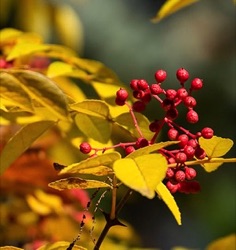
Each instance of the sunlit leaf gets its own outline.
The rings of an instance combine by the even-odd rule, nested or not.
[[[223,163],[224,162],[220,163],[205,163],[200,165],[208,172],[211,172],[217,170],[219,166],[220,167]]]
[[[134,158],[139,156],[146,155],[152,152],[157,151],[160,149],[164,148],[165,147],[179,143],[178,141],[168,141],[164,142],[156,143],[155,144],[144,147],[136,150],[132,153],[126,156],[126,158]]]
[[[14,105],[22,108],[23,110],[28,111],[33,111],[32,104],[30,99],[28,95],[21,87],[19,82],[16,78],[9,74],[3,71],[0,71],[0,96],[7,99],[10,102]]]
[[[125,158],[118,160],[114,162],[113,167],[115,174],[124,184],[132,189],[137,191],[151,200],[155,195],[154,191],[156,187],[164,178],[166,174],[167,168],[167,162],[164,156],[160,154],[148,154],[150,155],[145,155],[134,158]]]
[[[53,212],[52,208],[46,204],[45,204],[37,199],[37,198],[32,195],[27,195],[26,198],[26,200],[31,209],[38,214],[43,215],[47,215],[51,213],[52,212]]]
[[[64,62],[57,61],[52,63],[51,63],[49,67],[48,68],[47,72],[47,76],[51,78],[60,76],[64,75],[68,75],[74,71],[75,69],[76,68],[72,65]]]
[[[99,96],[103,99],[114,98],[116,94],[117,90],[119,90],[120,87],[117,84],[117,86],[113,84],[102,83],[97,81],[93,81],[92,84],[92,85],[96,91]]]
[[[2,250],[22,250],[24,249],[12,246],[3,246],[1,247],[0,248]]]
[[[236,234],[232,234],[224,237],[219,238],[209,244],[206,248],[206,250],[231,250],[235,249],[236,243]]]
[[[202,137],[199,138],[199,142],[200,146],[204,149],[208,157],[212,158],[213,157],[220,157],[224,155],[230,150],[233,145],[233,141],[231,139],[218,137],[216,136],[214,136],[210,139],[205,139]]]
[[[111,167],[113,162],[121,158],[121,155],[117,152],[112,152],[104,154],[98,156],[92,157],[82,161],[81,162],[72,164],[66,167],[60,171],[60,174],[71,173],[80,173],[80,170],[83,170],[93,168],[101,166],[104,166]]]
[[[72,242],[61,241],[57,241],[59,242],[49,243],[47,244],[38,248],[37,250],[64,250],[68,248],[71,243]],[[74,245],[73,250],[87,250],[86,248],[76,245]]]
[[[23,34],[21,33],[23,32],[16,29],[10,28],[7,28],[0,30],[0,41],[1,43],[6,41],[9,40],[10,40],[17,37],[21,34]]]
[[[69,189],[73,189],[77,188],[82,189],[86,189],[101,188],[106,187],[113,188],[108,184],[106,183],[101,181],[93,180],[82,179],[78,177],[70,177],[62,179],[49,183],[49,187],[59,190]]]
[[[137,137],[140,137],[139,132],[138,134],[137,130],[134,125],[134,122],[130,114],[131,113],[124,113],[115,118],[115,121],[119,124],[123,126]],[[150,131],[149,126],[150,122],[147,117],[146,117],[140,113],[135,113],[135,116],[137,120],[137,122],[144,137],[149,140],[150,139],[153,137],[154,133]]]
[[[39,73],[27,70],[15,70],[10,72],[20,81],[21,85],[21,86],[31,97],[32,98],[36,99],[40,104],[46,107],[54,114],[59,118],[63,120],[67,120],[68,113],[66,99],[64,94],[53,81],[43,75]]]
[[[180,10],[181,9],[198,1],[199,0],[167,0],[166,2],[161,8],[156,15],[157,16],[153,18],[152,21],[155,23],[168,16]]]
[[[178,207],[173,196],[172,195],[165,185],[161,182],[156,186],[156,191],[159,197],[163,200],[170,210],[174,216],[178,224],[181,225],[181,215]]]
[[[54,122],[50,121],[40,121],[30,124],[26,125],[23,127],[11,138],[3,149],[0,156],[1,156],[1,162],[0,175],[28,148],[29,148],[34,141],[38,138],[54,124]]]

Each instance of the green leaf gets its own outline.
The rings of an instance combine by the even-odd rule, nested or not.
[[[71,164],[60,171],[60,174],[71,173],[80,173],[80,171],[84,171],[85,169],[89,169],[101,166],[104,166],[111,167],[112,163],[117,160],[121,158],[121,155],[117,152],[112,152],[89,158],[78,163]]]
[[[202,137],[199,138],[199,143],[201,147],[202,148],[204,149],[208,157],[212,158],[215,157],[220,157],[224,155],[230,150],[233,145],[233,141],[231,139],[218,137],[216,136],[214,136],[210,139],[205,139]]]
[[[112,188],[110,185],[104,182],[95,180],[88,180],[82,179],[78,177],[70,177],[62,179],[49,183],[49,187],[59,190],[72,189],[78,188],[79,189],[87,189],[98,188],[102,188],[107,187]]]
[[[189,5],[194,4],[192,3],[199,1],[197,0],[167,0],[166,2],[161,8],[156,15],[152,20],[154,23],[158,22],[162,19],[178,11],[183,8],[188,6]]]
[[[160,149],[164,148],[165,147],[179,143],[179,141],[165,141],[167,142],[163,142],[152,144],[154,145],[149,145],[145,147],[138,149],[126,156],[126,158],[135,158],[139,156],[146,155],[152,152],[157,151]]]
[[[1,153],[1,162],[0,175],[28,148],[29,148],[34,141],[38,138],[54,124],[54,122],[50,121],[41,121],[30,124],[29,124],[23,127],[10,139],[3,149]]]
[[[71,243],[70,242],[62,241],[56,241],[58,242],[50,243],[49,243],[45,245],[38,248],[37,250],[64,250],[68,248]],[[86,248],[76,245],[74,245],[73,250],[87,250]]]
[[[174,216],[178,224],[181,225],[181,215],[178,207],[173,196],[172,195],[165,185],[161,182],[156,186],[156,191],[159,197],[163,200],[170,210]]]
[[[155,194],[154,190],[159,183],[163,180],[166,174],[167,168],[167,162],[164,156],[160,154],[151,154],[139,156],[135,158],[125,158],[118,160],[114,162],[113,167],[115,174],[125,185],[145,196],[150,199],[154,198]]]
[[[124,113],[115,118],[115,121],[131,132],[136,138],[141,137],[140,136],[135,127],[134,122],[129,112],[125,113]],[[154,133],[149,130],[149,126],[150,122],[145,116],[140,113],[135,112],[135,116],[137,120],[137,122],[144,137],[148,140],[149,140],[153,137]]]
[[[28,95],[21,87],[19,82],[16,78],[9,74],[3,71],[0,71],[0,96],[8,100],[8,102],[12,103],[12,104],[21,108],[26,111],[33,111],[31,100]]]
[[[66,98],[64,94],[57,86],[54,82],[45,76],[39,73],[27,70],[11,70],[10,72],[18,79],[21,84],[21,87],[27,92],[29,96],[34,99],[49,110],[60,119],[64,120],[68,120],[68,114]]]

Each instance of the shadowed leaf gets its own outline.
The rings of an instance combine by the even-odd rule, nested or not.
[[[219,238],[209,244],[206,248],[206,250],[224,250],[222,249],[227,250],[231,250],[235,249],[236,239],[236,234],[232,234],[224,237]]]

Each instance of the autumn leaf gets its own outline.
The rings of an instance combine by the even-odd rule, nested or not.
[[[206,248],[206,250],[220,250],[222,249],[227,250],[231,250],[235,249],[236,238],[236,234],[232,234],[224,237],[219,238],[209,244]]]
[[[121,181],[127,186],[143,195],[150,199],[154,198],[155,194],[154,190],[159,183],[164,179],[167,169],[167,162],[164,156],[160,154],[151,154],[147,155],[144,155],[133,158],[125,158],[118,160],[114,162],[113,167],[115,174],[120,181]]]
[[[4,247],[0,247],[0,250],[22,250],[24,249],[12,246],[2,246]]]
[[[71,243],[69,242],[63,241],[60,241],[52,243],[45,244],[47,245],[42,246],[36,250],[64,250],[68,248]],[[86,248],[76,245],[75,246],[74,244],[73,249],[78,250],[87,250]],[[8,250],[7,248],[6,250]]]

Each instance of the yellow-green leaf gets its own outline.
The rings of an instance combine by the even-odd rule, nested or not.
[[[3,71],[0,71],[0,96],[8,100],[8,102],[12,103],[12,104],[21,108],[26,111],[33,111],[31,100],[28,95],[21,87],[19,82],[16,78],[9,74]]]
[[[59,242],[49,243],[47,244],[38,248],[37,250],[64,250],[68,248],[71,243],[72,242],[61,241],[57,241]],[[86,248],[76,245],[74,245],[73,250],[87,250]],[[8,250],[7,248],[6,250]]]
[[[75,67],[73,65],[63,62],[57,61],[52,63],[51,63],[49,67],[48,68],[47,72],[47,76],[51,78],[60,76],[65,75],[67,75],[71,73],[75,70]]]
[[[121,155],[117,152],[111,152],[109,153],[108,153],[90,158],[85,159],[87,160],[80,161],[82,162],[72,164],[66,167],[60,171],[60,174],[71,173],[80,173],[80,171],[84,171],[86,169],[91,169],[96,167],[103,166],[111,167],[112,163],[117,160],[121,158]]]
[[[235,234],[231,234],[224,237],[219,238],[209,244],[206,248],[206,250],[234,250],[236,245],[236,234],[234,233]]]
[[[202,148],[204,149],[208,157],[212,158],[213,157],[220,157],[224,155],[230,150],[233,145],[233,141],[231,139],[214,136],[210,139],[205,139],[202,137],[199,138],[199,143],[201,147]]]
[[[3,149],[0,156],[1,156],[1,162],[0,175],[28,148],[32,145],[31,144],[54,124],[54,122],[50,121],[41,121],[30,124],[29,124],[23,127],[10,139]]]
[[[166,174],[167,168],[167,162],[164,156],[160,154],[150,154],[148,155],[144,155],[134,158],[125,158],[118,160],[114,162],[113,167],[115,174],[125,185],[138,192],[150,199],[154,198],[155,194],[154,190],[159,183],[163,180]]]
[[[64,94],[58,87],[54,82],[45,76],[39,73],[27,70],[12,70],[11,73],[18,79],[21,84],[21,86],[31,97],[35,99],[42,105],[46,107],[54,114],[60,119],[67,120],[68,116],[68,112],[66,99]]]
[[[59,190],[70,189],[74,189],[76,188],[81,189],[85,189],[102,188],[107,187],[112,188],[110,185],[104,182],[95,180],[87,180],[77,177],[69,177],[67,178],[61,179],[54,182],[49,183],[49,187]]]
[[[140,136],[135,127],[134,122],[129,112],[125,113],[124,113],[115,118],[115,121],[131,132],[135,137],[140,137]],[[150,139],[153,137],[154,133],[149,130],[149,126],[150,122],[147,117],[146,117],[140,113],[135,113],[135,116],[137,120],[137,122],[144,137],[149,140]]]
[[[181,214],[173,196],[172,195],[165,185],[161,182],[156,186],[156,191],[158,195],[165,203],[168,207],[175,218],[178,224],[181,225]]]
[[[179,143],[178,141],[167,141],[165,142],[156,143],[152,145],[151,145],[138,149],[132,153],[126,156],[126,158],[134,158],[139,156],[146,155],[152,152],[156,151],[165,147]]]
[[[167,0],[166,2],[157,13],[156,16],[151,20],[155,23],[168,16],[180,10],[181,9],[198,1],[199,0]]]

